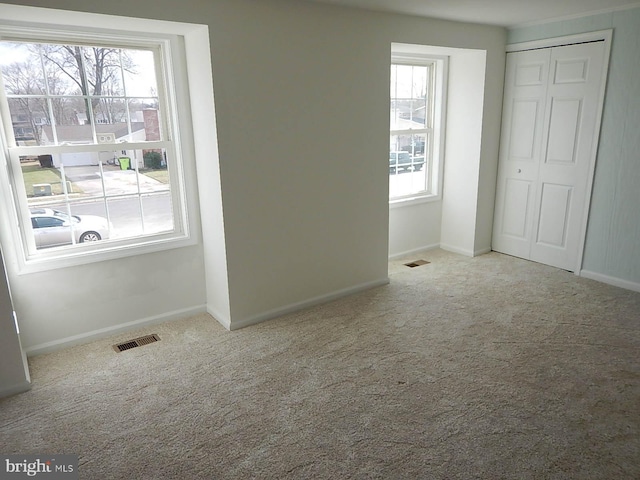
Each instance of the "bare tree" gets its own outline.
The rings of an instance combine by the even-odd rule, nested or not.
[[[25,124],[33,133],[34,139],[40,145],[41,135],[40,126],[41,119],[49,117],[45,101],[41,98],[35,98],[30,96],[42,95],[46,92],[41,71],[31,58],[23,62],[16,62],[3,67],[3,76],[6,93],[17,96],[9,99],[10,108],[16,128],[24,128]]]
[[[69,96],[69,84],[61,79],[60,72],[50,69],[44,75],[39,55],[31,51],[24,61],[11,63],[2,67],[2,72],[6,93],[10,95],[9,104],[15,129],[24,129],[24,123],[28,123],[37,144],[41,144],[42,136],[42,125],[51,125],[54,119],[57,124],[72,124],[77,123],[76,110],[85,108],[82,104],[78,105],[73,96]]]
[[[113,80],[108,80],[103,86],[103,96],[102,101],[98,103],[94,110],[94,116],[96,120],[96,123],[107,123],[112,124],[126,121],[126,105],[124,100],[119,98],[113,98],[122,94],[117,84],[114,84]]]
[[[121,77],[123,71],[135,72],[134,63],[125,50],[103,47],[87,47],[64,45],[39,45],[40,49],[46,64],[66,76],[85,99],[85,110],[87,121],[91,114],[95,114],[101,101],[99,97],[104,95],[108,89],[113,94],[122,93]]]

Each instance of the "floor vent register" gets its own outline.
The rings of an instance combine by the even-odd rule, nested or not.
[[[145,336],[141,337],[130,340],[112,346],[117,353],[127,350],[145,345],[159,341],[160,337],[156,334],[152,334]]]
[[[413,268],[424,265],[429,264],[430,262],[423,260],[419,259],[421,260],[417,260],[404,264],[404,265],[408,267]]]

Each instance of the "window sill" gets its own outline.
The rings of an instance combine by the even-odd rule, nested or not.
[[[160,239],[151,239],[145,242],[140,242],[121,245],[114,245],[110,248],[106,248],[90,251],[75,251],[50,257],[42,257],[36,256],[20,262],[18,275],[30,274],[63,268],[84,265],[92,263],[112,260],[141,255],[194,245],[198,242],[194,236],[183,235]]]
[[[427,194],[429,195],[424,195],[412,197],[392,199],[389,202],[389,208],[392,209],[416,205],[426,203],[436,202],[441,200],[441,195]]]

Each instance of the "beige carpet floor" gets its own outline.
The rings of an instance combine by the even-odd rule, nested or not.
[[[227,332],[207,314],[157,326],[30,359],[34,387],[30,392],[0,401],[0,453],[79,454],[81,479],[365,479],[640,479],[640,294],[591,281],[560,270],[494,253],[470,259],[435,249],[405,260],[424,258],[432,263],[411,269],[393,261],[390,268],[391,284],[239,331]],[[111,344],[147,333],[158,333],[162,341],[120,353],[113,352]]]

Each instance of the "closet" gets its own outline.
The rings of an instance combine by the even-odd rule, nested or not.
[[[507,57],[500,152],[493,237],[493,250],[572,271],[579,271],[584,243],[600,122],[609,46],[604,40],[510,52]]]

